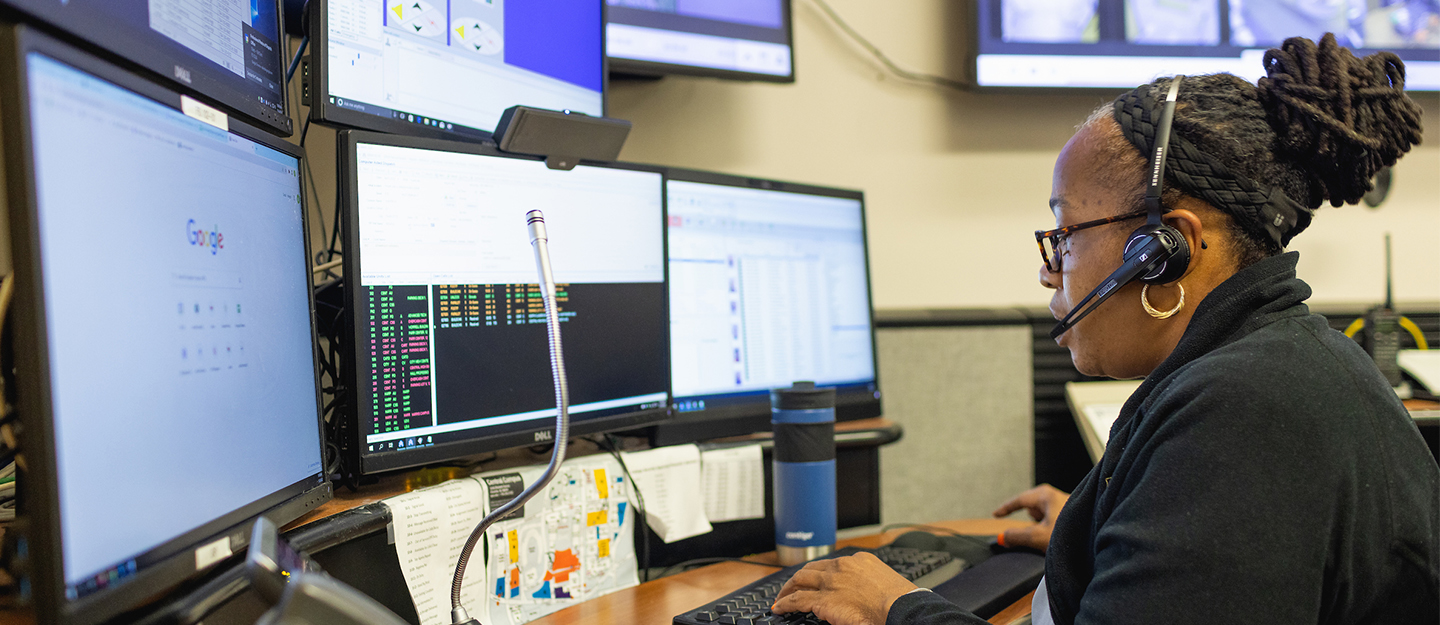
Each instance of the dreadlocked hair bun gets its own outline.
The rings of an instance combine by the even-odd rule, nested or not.
[[[1294,198],[1315,209],[1327,200],[1335,206],[1359,201],[1373,186],[1372,178],[1380,169],[1393,165],[1400,156],[1422,140],[1421,108],[1404,94],[1405,70],[1403,63],[1393,52],[1378,52],[1359,59],[1337,43],[1333,34],[1326,33],[1318,44],[1299,36],[1285,40],[1280,48],[1268,50],[1263,59],[1268,76],[1257,81],[1258,95],[1278,139],[1275,145],[1277,156],[1295,163],[1308,179],[1309,196]]]

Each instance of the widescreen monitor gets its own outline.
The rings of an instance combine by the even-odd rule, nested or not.
[[[611,71],[642,75],[686,74],[745,80],[791,82],[795,80],[790,0],[607,0],[607,51]]]
[[[25,469],[19,477],[21,526],[30,538],[33,582],[41,623],[91,623],[113,618],[245,549],[250,523],[261,514],[282,525],[330,498],[324,472],[299,150],[233,119],[226,131],[180,112],[180,94],[125,72],[22,26],[3,33],[7,81],[3,86],[6,177],[15,267],[14,348]]]
[[[287,107],[285,81],[286,53],[279,0],[0,0],[67,32],[88,45],[96,45],[168,81],[180,85],[182,89],[281,136],[291,136],[293,128]]]
[[[1325,33],[1334,33],[1339,43],[1361,56],[1380,50],[1392,51],[1407,63],[1407,90],[1440,91],[1440,7],[1432,0],[1184,0],[977,0],[975,77],[979,87],[1075,87],[1128,88],[1167,75],[1227,72],[1253,81],[1265,75],[1262,59],[1266,50],[1280,45],[1287,37],[1302,36],[1318,42]]]
[[[580,165],[572,171],[549,170],[542,161],[498,156],[490,146],[349,131],[341,133],[342,183],[351,356],[346,367],[356,399],[347,456],[352,472],[369,473],[464,458],[502,448],[552,442],[556,406],[544,312],[526,220],[526,212],[537,209],[544,213],[558,294],[573,436],[650,424],[665,418],[668,390],[662,173],[657,170],[618,165]]]
[[[863,198],[860,192],[673,169],[667,175],[667,241],[670,288],[671,379],[673,419],[654,428],[653,442],[667,444],[769,430],[770,390],[806,380],[837,389],[837,417],[842,420],[880,416]]]
[[[311,7],[312,71],[309,90],[314,118],[356,128],[417,136],[477,140],[489,139],[505,109],[517,105],[603,116],[605,80],[603,10],[600,0],[312,0]]]

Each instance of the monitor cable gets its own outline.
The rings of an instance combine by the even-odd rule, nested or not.
[[[321,207],[318,190],[310,163],[306,142],[311,124],[310,107],[305,107],[297,144],[305,155],[302,161],[305,191],[309,199],[309,208],[319,226],[313,233],[318,233],[322,241],[327,243],[326,249],[315,253],[312,260],[315,265],[312,269],[312,274],[322,274],[317,280],[338,280],[341,261],[336,259],[335,243],[337,236],[333,230],[338,230],[338,198],[334,229],[327,228]],[[298,43],[287,70],[285,79],[290,101],[298,115],[303,104],[300,86],[293,80],[293,75],[303,58],[310,39],[307,33]],[[307,0],[301,12],[307,24],[309,17],[309,4]],[[330,239],[326,239],[325,232],[331,232]],[[308,32],[308,25],[303,30]]]
[[[882,534],[887,533],[893,530],[906,528],[924,531],[951,536],[963,536],[965,535],[951,529],[932,525],[900,522],[884,525],[880,531]]]
[[[735,557],[704,557],[681,562],[666,568],[655,579],[660,579],[698,567],[725,562],[734,562],[780,569],[787,568],[781,565]]]
[[[526,216],[540,280],[540,287],[545,311],[557,408],[555,442],[549,464],[543,474],[515,498],[493,510],[475,527],[464,545],[456,568],[451,588],[452,622],[456,625],[480,625],[478,620],[470,617],[461,603],[462,584],[468,561],[475,547],[492,524],[523,505],[546,487],[558,471],[560,464],[564,461],[569,432],[569,414],[568,382],[563,362],[556,286],[551,268],[548,250],[548,241],[543,214],[538,210],[531,210]]]
[[[305,33],[302,38],[287,68],[285,75],[286,84],[290,83],[292,78],[301,63],[309,42],[310,4],[309,0],[305,0],[299,12],[301,19],[301,31]]]
[[[307,33],[302,39],[287,69],[285,76],[286,83],[289,83],[302,61],[304,52],[306,51],[309,41],[309,36]]]

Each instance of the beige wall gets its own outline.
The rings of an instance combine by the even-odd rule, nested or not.
[[[809,0],[794,0],[797,83],[778,85],[673,77],[651,82],[611,82],[610,114],[636,123],[622,159],[862,189],[866,192],[875,304],[881,308],[975,307],[1045,304],[1049,295],[1036,281],[1038,261],[1031,231],[1054,224],[1046,205],[1054,156],[1089,110],[1114,95],[1098,92],[1053,95],[964,93],[887,78],[864,53],[844,39]],[[1440,232],[1440,96],[1423,94],[1427,140],[1396,167],[1396,187],[1390,201],[1377,211],[1360,207],[1326,208],[1291,248],[1302,252],[1301,274],[1315,288],[1315,302],[1374,302],[1383,295],[1383,232],[1393,232],[1398,300],[1440,302],[1440,256],[1434,252]],[[903,2],[829,0],[842,17],[904,67],[962,77],[970,20],[961,0],[907,0]]]

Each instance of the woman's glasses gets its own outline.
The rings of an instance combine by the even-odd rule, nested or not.
[[[1146,216],[1147,212],[1144,208],[1135,212],[1081,223],[1046,231],[1035,231],[1035,236],[1044,262],[1049,272],[1059,272],[1061,268],[1061,257],[1068,252],[1068,248],[1063,247],[1071,234],[1081,230]]]

